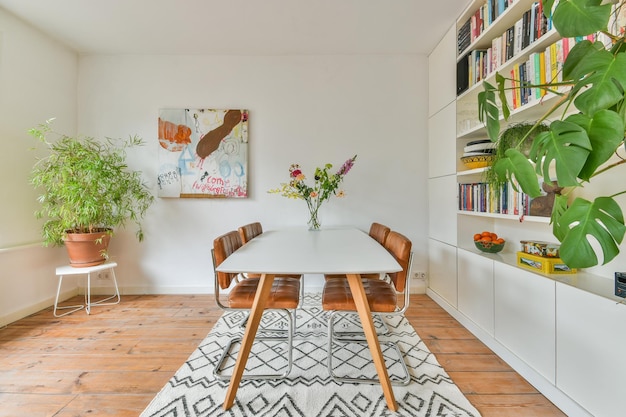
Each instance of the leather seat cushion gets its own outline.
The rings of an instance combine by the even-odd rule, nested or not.
[[[356,306],[347,279],[336,278],[327,280],[324,287],[322,295],[322,305],[324,310],[351,311],[356,311]],[[381,280],[361,279],[371,312],[391,312],[395,311],[397,304],[397,296],[395,291],[391,285]]]
[[[279,277],[275,277],[265,308],[272,309],[278,308],[285,309],[295,309],[299,303],[300,289],[300,280],[295,278]],[[229,307],[234,308],[243,308],[248,309],[252,307],[257,288],[260,281],[258,278],[250,278],[241,281],[231,290],[228,296]]]

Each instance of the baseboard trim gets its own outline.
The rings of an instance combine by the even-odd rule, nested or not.
[[[583,408],[574,400],[559,389],[551,382],[537,372],[495,339],[494,337],[477,325],[470,319],[450,304],[442,297],[431,289],[429,287],[425,293],[489,348],[542,394],[566,414],[571,417],[593,417],[593,415]]]
[[[54,305],[55,298],[51,297],[29,306],[0,317],[0,327],[4,327],[14,322],[39,312]],[[59,295],[60,300],[65,300],[70,298],[79,294],[78,288],[74,288],[74,289],[63,292]]]

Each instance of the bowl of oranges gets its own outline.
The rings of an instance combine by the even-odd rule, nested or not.
[[[498,253],[504,248],[505,244],[505,240],[500,237],[495,233],[486,231],[481,232],[474,235],[474,242],[476,247],[483,252],[490,253]]]

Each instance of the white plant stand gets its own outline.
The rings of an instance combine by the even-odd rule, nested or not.
[[[59,280],[54,307],[54,317],[61,317],[84,308],[87,314],[90,314],[91,306],[113,305],[119,303],[121,299],[114,269],[118,264],[115,262],[107,262],[98,266],[82,267],[77,268],[70,265],[61,266],[56,268],[56,274],[59,278]],[[64,276],[70,275],[87,275],[87,284],[85,290],[85,301],[83,305],[71,305],[59,306],[58,303]],[[91,297],[91,273],[100,272],[110,270],[111,278],[114,285],[114,293],[108,297],[92,302]],[[64,310],[67,309],[72,309],[61,314],[57,314],[57,310]],[[114,301],[108,301],[113,299],[117,299]]]

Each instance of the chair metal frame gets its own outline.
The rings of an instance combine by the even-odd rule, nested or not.
[[[259,329],[258,331],[276,334],[285,334],[285,336],[259,336],[255,337],[255,341],[278,341],[287,343],[287,369],[281,374],[259,374],[249,375],[243,374],[241,379],[278,379],[285,378],[291,372],[293,361],[293,338],[295,331],[295,327],[296,315],[295,310],[292,312],[287,309],[267,309],[285,313],[288,323],[288,330]],[[231,348],[234,343],[242,340],[242,336],[238,336],[231,339],[224,348],[213,370],[213,375],[218,379],[228,381],[231,379],[231,375],[224,375],[220,373],[222,366],[228,355]],[[220,286],[218,278],[217,265],[215,257],[214,249],[211,249],[211,254],[214,267],[215,291],[215,300],[219,308],[225,311],[240,311],[249,312],[250,308],[235,308],[225,305],[220,299]],[[245,325],[249,316],[247,314],[240,325]],[[256,278],[246,278],[250,280]],[[236,279],[233,280],[238,283]]]
[[[362,332],[335,332],[334,327],[335,319],[338,314],[356,314],[352,311],[334,310],[329,313],[328,324],[328,351],[327,366],[330,377],[336,382],[358,383],[375,384],[379,383],[379,379],[367,378],[359,378],[343,377],[336,375],[333,371],[333,344],[363,343],[367,342]],[[413,254],[412,250],[409,255],[404,292],[400,292],[396,291],[396,295],[403,295],[403,306],[392,312],[381,313],[377,312],[372,312],[372,314],[377,314],[384,322],[383,315],[404,315],[409,306],[410,298],[410,286]],[[391,380],[392,385],[398,385],[405,386],[409,384],[411,377],[403,355],[396,341],[381,341],[380,343],[394,348],[396,352],[405,375],[401,380]],[[385,324],[386,331],[384,334],[391,333]]]

